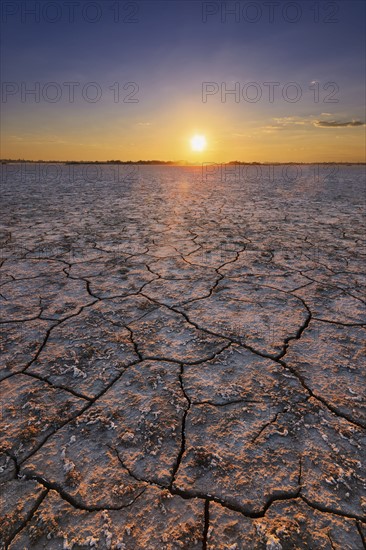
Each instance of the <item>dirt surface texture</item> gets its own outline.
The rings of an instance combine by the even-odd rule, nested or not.
[[[365,548],[365,451],[366,435],[365,378],[366,276],[364,167],[352,166],[322,173],[304,165],[294,176],[268,182],[265,178],[241,180],[230,173],[224,178],[198,167],[141,167],[123,177],[111,177],[111,167],[98,167],[96,178],[70,180],[63,165],[61,177],[35,177],[30,166],[27,174],[13,166],[3,177],[0,240],[1,367],[0,510],[1,550],[47,549],[52,550],[110,549],[115,550],[359,550]]]

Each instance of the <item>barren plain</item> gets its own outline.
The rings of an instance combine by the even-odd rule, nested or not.
[[[37,549],[190,550],[359,550],[365,547],[366,495],[364,469],[366,412],[364,396],[365,328],[365,210],[364,167],[301,167],[293,177],[291,169],[282,177],[222,175],[201,168],[147,167],[116,175],[113,166],[91,167],[87,178],[68,174],[66,165],[41,177],[14,166],[4,166],[2,189],[1,256],[1,409],[2,427],[0,451],[1,547],[13,550]]]

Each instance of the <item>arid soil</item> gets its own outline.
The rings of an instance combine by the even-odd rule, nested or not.
[[[35,549],[194,550],[359,550],[364,548],[366,499],[363,459],[366,439],[365,378],[365,221],[364,168],[343,166],[335,175],[314,176],[312,167],[304,167],[296,179],[248,181],[206,176],[200,168],[143,167],[126,178],[113,178],[105,166],[97,180],[48,178],[39,181],[30,174],[7,174],[2,183],[1,262],[2,357],[0,374],[2,427],[0,442],[1,548],[15,550]]]

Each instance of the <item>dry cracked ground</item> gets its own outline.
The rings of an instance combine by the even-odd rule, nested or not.
[[[365,221],[364,168],[343,166],[336,175],[314,178],[312,167],[302,167],[302,175],[293,180],[251,182],[202,176],[201,168],[142,167],[133,176],[115,180],[104,166],[98,179],[40,178],[12,172],[3,179],[2,204],[0,289],[2,334],[1,393],[1,547],[13,550],[37,549],[194,550],[358,550],[365,547],[365,481],[363,467],[366,419],[363,372],[365,344]]]

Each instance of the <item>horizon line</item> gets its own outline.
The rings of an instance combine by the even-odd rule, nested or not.
[[[330,165],[366,165],[366,161],[310,161],[306,162],[302,161],[277,161],[273,162],[267,161],[241,161],[237,160],[225,162],[215,162],[211,161],[195,162],[191,162],[183,160],[174,161],[154,160],[137,160],[139,161],[113,159],[104,161],[96,160],[44,160],[40,159],[36,160],[22,159],[12,159],[6,158],[4,159],[0,159],[0,164],[4,165],[9,164],[27,163],[58,164],[76,165],[81,164],[106,164],[137,165],[154,165],[185,166],[220,165],[313,165],[317,164]]]

